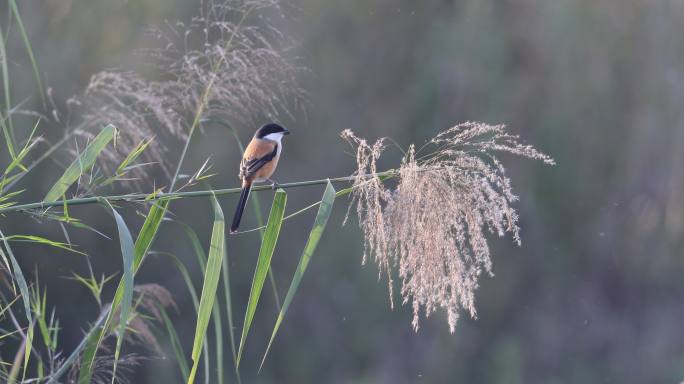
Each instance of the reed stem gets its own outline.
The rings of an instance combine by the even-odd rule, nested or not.
[[[103,196],[97,196],[59,200],[52,202],[36,202],[16,205],[0,208],[0,214],[37,209],[44,209],[55,206],[70,206],[101,203],[106,202],[129,202],[160,201],[180,199],[184,198],[203,197],[214,195],[219,196],[241,193],[241,188],[226,188],[228,189],[207,190],[161,193],[154,194],[137,193]],[[319,185],[325,185],[328,181],[335,183],[352,182],[356,180],[356,176],[343,177],[295,182],[290,183],[278,184],[277,188],[285,189]],[[384,177],[396,175],[397,170],[390,170],[384,172],[362,175],[362,177]],[[272,190],[271,185],[261,185],[252,187],[252,192],[261,191]]]

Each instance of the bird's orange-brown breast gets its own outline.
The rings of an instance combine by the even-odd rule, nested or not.
[[[276,141],[254,138],[249,144],[245,150],[240,168],[240,177],[245,181],[263,181],[269,178],[273,174],[279,159],[279,154],[277,150],[278,143]],[[257,166],[255,170],[250,169],[250,165]],[[259,159],[266,160],[261,165]]]

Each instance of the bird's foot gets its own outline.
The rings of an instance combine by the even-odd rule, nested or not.
[[[277,189],[279,185],[277,181],[271,179],[267,179],[267,181],[271,182],[271,188],[272,190],[276,190]]]

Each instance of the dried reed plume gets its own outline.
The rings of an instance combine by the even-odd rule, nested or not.
[[[143,345],[161,354],[162,350],[152,329],[153,321],[163,324],[163,318],[159,309],[178,309],[174,299],[169,291],[161,285],[152,283],[135,286],[134,291],[136,295],[135,301],[137,304],[133,314],[129,322],[129,327],[132,332],[126,334],[129,341]]]
[[[357,166],[353,197],[360,225],[365,237],[364,263],[371,254],[379,268],[379,274],[387,274],[391,299],[392,295],[394,268],[398,268],[403,304],[411,302],[413,310],[413,328],[418,331],[421,306],[428,317],[439,307],[446,309],[450,331],[454,333],[460,310],[465,309],[475,318],[474,292],[478,286],[478,279],[482,272],[492,275],[492,264],[485,232],[494,233],[501,236],[509,232],[516,243],[520,244],[518,218],[512,203],[517,200],[503,166],[495,156],[494,152],[503,152],[543,161],[547,164],[555,164],[551,158],[530,146],[519,143],[519,137],[506,132],[503,125],[492,126],[480,123],[467,122],[443,131],[417,152],[413,145],[406,151],[396,175],[398,180],[395,188],[386,187],[380,177],[367,175],[377,173],[377,162],[386,147],[384,138],[371,145],[348,129],[341,134],[355,147]],[[433,149],[428,155],[419,156],[422,151]]]
[[[297,108],[302,91],[295,86],[295,74],[298,70],[284,57],[291,45],[276,27],[276,21],[266,15],[283,16],[278,0],[207,0],[202,3],[200,15],[185,23],[179,21],[150,29],[150,34],[160,43],[159,47],[142,51],[156,72],[153,79],[131,71],[107,70],[94,75],[82,96],[71,100],[71,105],[83,105],[85,124],[81,134],[91,138],[104,125],[112,123],[120,130],[117,147],[126,154],[138,143],[151,137],[157,138],[143,155],[143,161],[158,163],[167,175],[171,176],[171,168],[164,160],[169,142],[186,140],[192,127],[209,119],[226,121],[239,127],[283,113],[289,113],[290,108]],[[119,156],[115,152],[104,153],[105,167],[110,169]]]

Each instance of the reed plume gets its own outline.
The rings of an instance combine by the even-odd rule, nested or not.
[[[292,44],[278,29],[278,18],[285,17],[278,0],[211,0],[202,2],[200,14],[187,22],[167,22],[164,26],[149,27],[149,34],[158,42],[157,46],[139,50],[156,75],[150,76],[127,70],[107,70],[94,74],[83,94],[70,100],[70,104],[82,110],[84,123],[79,132],[81,136],[92,137],[105,124],[113,124],[120,130],[117,145],[120,153],[129,153],[138,143],[153,137],[154,141],[142,155],[143,161],[157,164],[171,178],[172,172],[167,157],[169,144],[187,141],[190,130],[202,122],[210,120],[219,120],[238,127],[253,126],[265,120],[270,120],[299,108],[304,93],[296,85],[295,75],[299,71],[286,56]],[[110,150],[101,156],[105,169],[116,167],[117,152]],[[135,169],[132,173],[142,177],[148,171]]]
[[[412,145],[407,150],[396,173],[397,182],[395,187],[388,187],[377,174],[377,163],[386,148],[387,139],[379,139],[372,145],[349,130],[343,132],[342,137],[349,141],[355,149],[357,166],[352,205],[355,205],[365,244],[363,262],[372,257],[379,269],[379,273],[387,275],[390,299],[393,295],[393,276],[398,276],[401,281],[401,296],[404,304],[411,303],[413,311],[413,329],[418,330],[421,311],[428,317],[439,307],[447,312],[450,331],[454,333],[461,309],[476,317],[475,296],[479,277],[483,272],[492,275],[492,262],[486,237],[487,233],[503,236],[508,232],[516,243],[520,244],[518,216],[512,204],[517,200],[503,166],[494,154],[504,152],[541,161],[547,164],[555,164],[551,158],[528,145],[521,144],[518,136],[507,133],[504,126],[467,122],[443,131],[418,150]]]

